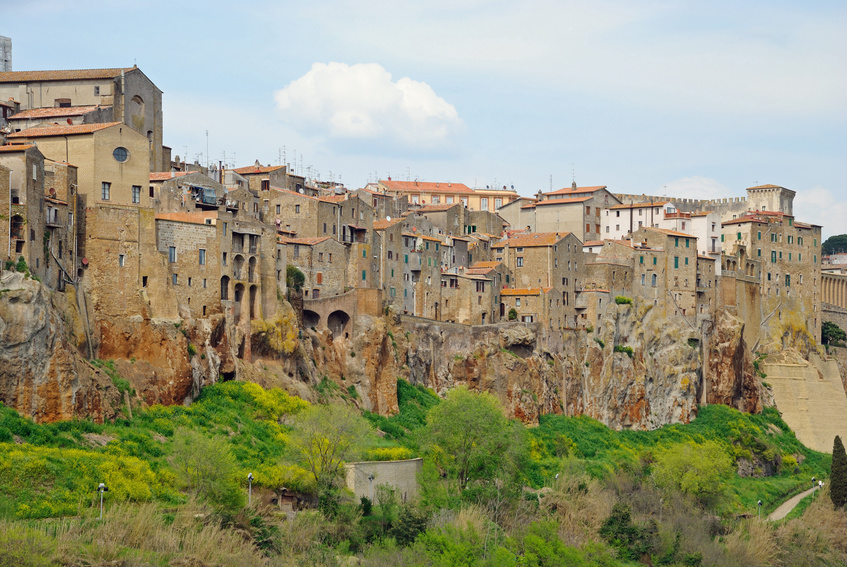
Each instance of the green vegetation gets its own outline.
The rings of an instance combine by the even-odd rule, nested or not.
[[[431,391],[401,380],[397,386],[399,414],[387,417],[365,412],[364,419],[350,406],[309,404],[278,389],[266,390],[252,383],[226,382],[207,387],[192,405],[138,409],[133,420],[101,425],[82,420],[39,426],[0,405],[0,565],[84,564],[169,565],[377,565],[630,566],[649,561],[654,565],[838,565],[847,558],[841,542],[847,513],[820,504],[823,498],[803,502],[809,513],[778,526],[735,519],[742,514],[755,516],[759,498],[765,502],[763,514],[808,485],[812,476],[827,477],[830,457],[802,447],[773,408],[751,416],[721,405],[701,408],[697,420],[652,431],[613,431],[591,418],[544,415],[533,429],[507,418],[496,397],[455,388],[443,401]],[[420,454],[424,459],[419,502],[407,502],[388,485],[374,482],[372,496],[355,500],[341,486],[344,460],[405,460]],[[312,503],[290,520],[267,503],[284,489]],[[353,393],[324,378],[321,397],[339,402]],[[99,523],[96,486],[101,481],[108,483],[105,520]],[[254,473],[253,508],[245,508],[247,472]],[[111,376],[114,363],[96,361]],[[381,438],[371,433],[373,425],[386,434]]]
[[[518,316],[518,311],[514,308],[510,308],[508,312],[508,320],[512,321],[516,320]]]
[[[847,333],[836,324],[829,321],[824,321],[822,324],[822,343],[831,346],[845,346],[845,341],[847,341]]]
[[[295,266],[288,263],[286,271],[286,284],[288,288],[299,292],[302,288],[305,282],[305,275]]]
[[[619,305],[630,305],[634,302],[631,298],[624,296],[616,296],[615,299],[615,303]]]
[[[830,487],[830,494],[834,507],[842,510],[847,502],[847,455],[842,441],[840,436],[835,436],[834,443],[831,468]]]
[[[613,352],[620,352],[625,353],[631,358],[633,358],[634,352],[632,348],[633,347],[622,345],[615,345],[613,350],[615,351]]]
[[[822,244],[822,254],[828,255],[847,252],[847,234],[843,234],[839,235],[833,235],[826,239]]]

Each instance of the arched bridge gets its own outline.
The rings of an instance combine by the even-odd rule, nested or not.
[[[329,329],[332,333],[334,338],[350,338],[354,331],[354,322],[358,314],[366,314],[374,316],[379,316],[381,309],[381,294],[379,289],[361,289],[357,288],[340,295],[315,299],[303,299],[303,326],[318,329]]]

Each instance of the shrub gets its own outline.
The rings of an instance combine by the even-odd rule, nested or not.
[[[189,357],[191,357],[195,356],[197,352],[196,348],[193,344],[189,342],[187,346],[187,350]]]
[[[634,351],[633,351],[632,347],[628,346],[620,345],[615,345],[614,348],[614,352],[620,352],[625,353],[631,358],[633,358]]]
[[[286,283],[287,287],[296,291],[300,291],[305,282],[305,275],[295,265],[288,264],[286,271]]]
[[[600,338],[595,336],[594,339],[595,342],[600,345],[601,349],[604,349],[605,347],[605,343]]]
[[[518,314],[516,309],[515,308],[511,308],[508,313],[508,320],[512,321],[517,319]]]
[[[619,305],[631,305],[632,303],[632,299],[624,296],[616,296],[615,299],[615,303]]]
[[[843,508],[847,502],[847,455],[842,441],[840,436],[836,436],[834,440],[830,482],[830,495],[833,503],[836,509]]]

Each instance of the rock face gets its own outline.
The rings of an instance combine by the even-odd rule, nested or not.
[[[134,390],[133,405],[190,403],[204,387],[222,377],[251,380],[268,387],[278,386],[313,402],[325,394],[325,380],[338,386],[331,391],[368,410],[388,415],[398,411],[396,382],[399,377],[434,390],[441,395],[458,386],[494,393],[510,415],[532,424],[543,414],[589,415],[614,428],[650,429],[695,418],[699,403],[723,403],[748,412],[761,411],[765,393],[745,340],[743,322],[723,311],[713,327],[698,328],[686,318],[663,318],[648,304],[610,305],[593,331],[571,330],[555,335],[539,325],[515,322],[471,327],[401,316],[394,312],[378,317],[359,315],[351,338],[333,338],[331,331],[297,328],[295,312],[284,303],[273,321],[254,321],[253,328],[232,329],[223,315],[202,319],[156,320],[139,316],[122,319],[78,311],[74,292],[56,293],[18,274],[4,273],[0,301],[0,401],[41,422],[89,416],[99,421],[114,418],[124,401],[110,378],[86,360],[85,354],[108,360]],[[250,352],[238,358],[232,344],[245,344],[237,337],[251,335]]]
[[[90,417],[99,422],[114,417],[116,407],[121,403],[120,394],[112,384],[111,379],[88,362],[68,338],[69,330],[63,315],[70,316],[66,308],[60,311],[52,301],[52,293],[38,282],[26,278],[21,274],[4,272],[0,282],[2,293],[0,300],[0,401],[24,415],[41,422]],[[65,305],[73,305],[69,300]]]

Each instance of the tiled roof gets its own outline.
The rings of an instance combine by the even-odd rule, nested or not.
[[[473,190],[460,183],[455,183],[411,181],[383,180],[379,182],[390,191],[402,193],[452,193],[473,194]]]
[[[318,201],[333,203],[339,203],[347,200],[346,195],[334,195],[332,196],[318,197]]]
[[[332,239],[329,237],[307,238],[298,238],[282,237],[279,241],[289,244],[303,245],[312,246],[323,242]]]
[[[34,144],[10,144],[8,145],[0,146],[0,152],[15,152],[24,151],[34,147]]]
[[[594,240],[592,241],[587,241],[583,243],[584,248],[585,247],[590,246],[600,246],[604,245],[604,241],[602,240]]]
[[[659,228],[649,227],[645,227],[644,226],[645,230],[659,232],[671,236],[681,237],[694,238],[696,239],[697,237],[690,234],[685,233],[672,230]]]
[[[373,222],[373,230],[383,230],[398,223],[402,222],[402,219],[393,219],[391,220],[379,220]]]
[[[443,204],[431,204],[423,206],[418,209],[419,212],[431,212],[444,211],[457,206],[461,203],[445,203]]]
[[[786,188],[776,185],[770,184],[766,184],[764,185],[756,186],[748,188],[749,189],[774,189],[776,188],[781,189],[785,189]]]
[[[492,268],[468,268],[464,273],[468,275],[485,275],[490,273],[495,270]]]
[[[199,173],[197,172],[189,172],[182,171],[178,172],[151,172],[149,180],[151,181],[166,181],[166,180],[183,176],[188,175],[191,173]]]
[[[35,127],[8,135],[7,138],[26,138],[45,137],[88,134],[111,127],[123,124],[120,122],[112,122],[110,123],[95,124],[67,125],[63,126],[59,125],[41,126]]]
[[[606,186],[589,186],[585,187],[567,187],[554,191],[548,193],[544,193],[544,195],[563,195],[568,194],[590,192],[594,192],[598,191],[602,189],[606,189]]]
[[[65,107],[51,108],[41,108],[24,110],[13,115],[8,118],[10,120],[18,120],[44,118],[49,118],[75,116],[83,115],[89,113],[98,109],[98,106],[91,105],[89,106]]]
[[[547,232],[543,233],[539,233],[523,234],[504,239],[491,246],[496,249],[505,247],[507,245],[511,247],[541,247],[552,246],[571,232]]]
[[[537,202],[534,206],[559,205],[566,204],[581,203],[589,200],[593,197],[575,197],[577,198],[559,199],[550,199]]]
[[[615,205],[608,208],[612,210],[619,209],[635,209],[642,208],[659,207],[664,205],[670,202],[668,199],[664,201],[660,201],[649,203],[643,203],[623,204]]]
[[[501,296],[536,295],[540,295],[542,290],[539,288],[518,288],[514,289],[503,289],[499,292]]]
[[[487,269],[491,269],[495,268],[503,263],[499,261],[479,261],[481,262],[476,262],[469,267],[472,269],[483,268]]]
[[[239,174],[243,175],[256,174],[267,173],[275,171],[285,167],[281,165],[275,166],[257,166],[253,165],[239,168],[235,168],[232,170]]]
[[[168,213],[160,213],[155,215],[155,220],[161,220],[181,222],[196,224],[206,224],[205,221],[208,218],[217,218],[218,216],[217,211],[206,211],[204,212],[190,212]]]
[[[120,76],[122,71],[127,72],[134,70],[137,67],[131,67],[127,68],[95,69],[72,70],[19,71],[7,72],[0,73],[0,83],[32,82],[49,81],[76,80],[109,79]]]

